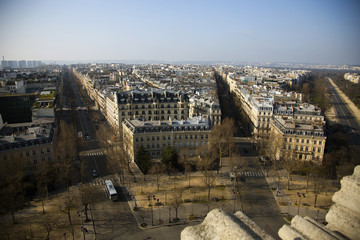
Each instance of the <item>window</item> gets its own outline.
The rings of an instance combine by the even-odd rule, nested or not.
[[[29,156],[29,151],[26,151],[26,156]]]
[[[319,145],[322,145],[322,141],[319,141]]]
[[[322,152],[321,151],[321,148],[318,148],[318,153]]]
[[[302,138],[301,143],[304,143],[304,139],[303,140]]]
[[[317,142],[318,141],[314,140],[314,144],[317,144]]]
[[[34,161],[34,165],[38,164],[37,163],[37,159],[35,157],[33,163]]]
[[[44,153],[45,152],[43,148],[41,148],[41,153]]]
[[[299,143],[299,139],[296,139],[296,142]]]
[[[309,140],[307,140],[306,143],[309,144]]]
[[[50,152],[50,148],[47,148],[47,152],[49,153]]]
[[[32,151],[33,155],[36,155],[36,150],[34,150]]]

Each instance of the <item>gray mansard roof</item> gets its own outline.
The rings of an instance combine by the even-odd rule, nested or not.
[[[167,103],[180,102],[178,101],[184,102],[188,102],[189,100],[187,94],[180,92],[176,92],[168,90],[159,89],[145,90],[140,90],[136,89],[131,91],[121,92],[117,93],[118,104],[134,103],[152,103],[154,102]]]

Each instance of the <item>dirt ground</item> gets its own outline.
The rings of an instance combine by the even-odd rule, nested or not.
[[[338,186],[333,186],[332,180],[326,180],[322,183],[321,190],[317,196],[316,207],[315,204],[315,198],[314,183],[310,181],[306,191],[306,179],[299,176],[297,176],[297,179],[290,182],[290,190],[286,190],[287,184],[287,180],[283,179],[281,183],[284,188],[285,194],[287,194],[291,200],[291,201],[294,206],[298,206],[298,205],[301,200],[301,207],[315,210],[319,209],[328,210],[333,203],[332,201],[332,197],[335,192],[339,190]],[[301,198],[298,196],[298,192],[300,194]],[[305,193],[305,198],[304,196]]]
[[[192,176],[190,182],[190,188],[188,178],[184,176],[164,176],[159,180],[159,191],[157,188],[157,183],[155,178],[143,180],[136,183],[131,183],[131,189],[137,200],[137,204],[141,207],[147,208],[149,203],[148,199],[148,195],[155,196],[159,201],[162,205],[167,205],[171,204],[172,199],[174,199],[174,195],[181,191],[183,201],[188,202],[201,202],[199,203],[207,202],[208,191],[205,185],[203,176]],[[212,187],[210,195],[211,195],[211,199],[216,198],[220,201],[225,200],[231,200],[231,191],[227,186],[223,185],[217,180],[215,180]]]
[[[78,188],[71,186],[70,191],[71,196],[75,196],[74,200],[74,205],[71,209],[70,213],[71,219],[71,226],[69,222],[68,214],[64,212],[66,192],[59,194],[53,196],[44,201],[44,205],[45,213],[43,213],[42,201],[40,199],[36,199],[28,204],[21,210],[15,213],[16,224],[12,223],[11,215],[9,214],[0,218],[0,239],[47,239],[47,233],[50,232],[50,239],[73,239],[72,235],[74,235],[74,239],[80,239],[82,234],[80,230],[82,225],[82,217],[85,221],[85,215],[79,216],[77,213],[81,205],[77,197],[79,196]]]

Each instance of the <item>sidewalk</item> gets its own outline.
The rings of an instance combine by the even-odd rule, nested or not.
[[[272,176],[269,175],[271,174],[267,174],[266,180],[273,194],[275,199],[276,199],[282,214],[285,215],[289,215],[293,216],[297,215],[304,216],[308,216],[320,222],[324,222],[327,211],[321,210],[315,210],[297,206],[293,205],[292,201],[286,193],[286,192],[283,186],[279,183],[278,178],[283,178],[287,175],[286,174],[285,170],[280,170],[275,172],[278,174],[278,177]]]

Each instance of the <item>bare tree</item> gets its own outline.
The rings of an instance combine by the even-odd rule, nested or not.
[[[72,193],[67,192],[62,199],[62,205],[60,207],[60,211],[66,214],[67,214],[69,223],[69,225],[72,225],[71,212],[76,206],[76,200]]]
[[[229,153],[230,149],[232,149],[234,142],[233,136],[234,132],[234,123],[233,119],[225,118],[220,125],[216,125],[212,127],[211,132],[211,148],[214,152],[215,156],[219,157],[219,166],[222,167],[222,159],[226,153]]]
[[[50,179],[49,178],[49,174],[51,166],[51,165],[49,162],[45,161],[42,161],[38,162],[36,167],[35,176],[37,183],[37,190],[42,202],[43,214],[45,214],[45,207],[44,200],[48,198],[48,187]]]
[[[69,124],[64,121],[60,121],[60,127],[59,125],[60,130],[57,141],[56,153],[57,157],[57,163],[59,171],[58,172],[59,176],[63,179],[67,188],[68,189],[71,184],[71,174],[73,161],[75,160],[78,153],[77,149],[77,145],[76,138],[77,138],[74,127],[70,124]]]
[[[58,220],[50,215],[44,215],[41,219],[41,225],[42,227],[46,232],[47,233],[46,240],[49,240],[51,232],[53,232],[58,224]]]
[[[157,163],[155,165],[154,163],[149,171],[155,179],[157,187],[157,191],[159,191],[160,185],[160,180],[164,173],[166,168],[165,168],[163,164]]]
[[[276,163],[278,159],[279,161],[281,154],[281,150],[283,147],[283,139],[281,135],[273,131],[271,131],[268,137],[264,136],[259,139],[258,142],[260,150],[260,154],[261,153],[267,157],[272,161],[273,161],[273,166],[275,170],[277,168]]]
[[[179,153],[178,156],[178,162],[183,165],[184,169],[184,174],[187,179],[188,177],[188,187],[192,186],[191,185],[191,173],[190,175],[192,168],[192,163],[190,160],[190,153],[188,148],[182,148]]]
[[[178,209],[181,205],[183,202],[182,197],[183,193],[183,189],[181,189],[177,188],[179,189],[174,189],[171,193],[171,198],[170,202],[171,206],[175,209],[175,218],[177,221],[178,217]]]
[[[235,173],[234,186],[235,187],[237,187],[238,183],[238,179],[239,173],[243,171],[247,168],[248,164],[248,161],[244,158],[241,157],[238,152],[236,152],[232,151],[230,154],[229,159],[230,157],[230,163],[232,171]]]
[[[216,174],[213,170],[214,165],[214,161],[213,157],[209,154],[208,153],[204,155],[199,155],[198,166],[197,165],[198,168],[202,173],[204,177],[204,183],[208,193],[207,195],[208,207],[208,212],[210,209],[210,202],[211,190],[215,182],[216,178]]]
[[[290,188],[290,183],[292,174],[294,170],[298,164],[295,152],[292,151],[287,153],[290,153],[286,156],[282,158],[282,167],[286,170],[287,176],[287,190],[291,189]]]
[[[84,208],[85,218],[86,216],[85,220],[87,223],[90,219],[88,217],[88,213],[89,205],[94,202],[94,192],[93,192],[91,187],[86,185],[82,185],[80,188],[80,202],[81,204]]]
[[[313,186],[314,200],[314,207],[316,207],[317,200],[318,196],[321,192],[323,190],[324,184],[323,186],[324,180],[323,182],[324,174],[324,168],[321,166],[317,166],[312,169]]]
[[[25,168],[26,164],[24,160],[18,156],[12,155],[6,160],[1,161],[0,164],[1,189],[0,200],[2,207],[3,208],[10,211],[11,213],[13,224],[17,223],[16,222],[15,215],[16,210],[21,206],[24,201],[24,186]]]

